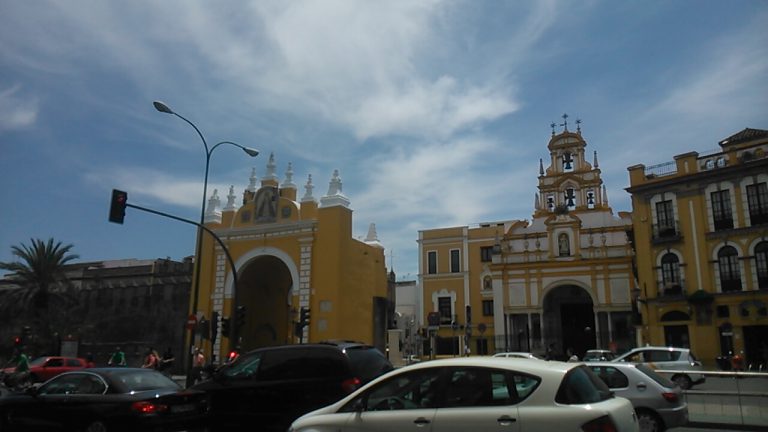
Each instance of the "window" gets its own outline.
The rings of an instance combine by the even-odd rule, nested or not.
[[[428,267],[428,274],[437,274],[437,252],[435,251],[430,251],[427,253]]]
[[[680,274],[679,259],[674,253],[666,253],[662,258],[661,262],[662,264],[662,279],[664,291],[663,295],[681,295],[682,291]]]
[[[715,230],[733,229],[733,224],[732,213],[731,208],[730,195],[728,190],[712,192],[711,196],[714,225]]]
[[[662,238],[667,237],[676,236],[676,230],[674,216],[673,205],[671,200],[667,200],[656,203],[656,216],[658,228],[657,236]]]
[[[590,366],[593,372],[611,389],[620,388],[625,388],[629,386],[629,381],[626,375],[620,371],[616,367],[608,366]]]
[[[482,303],[482,312],[483,316],[492,316],[494,315],[493,308],[493,300],[483,300]]]
[[[735,248],[731,246],[725,246],[718,251],[718,263],[720,276],[721,288],[722,292],[726,292],[741,291],[741,282],[738,258],[738,254]]]
[[[352,412],[359,411],[361,407],[363,412],[386,411],[431,408],[436,408],[438,400],[441,396],[440,387],[440,377],[441,367],[414,371],[410,373],[398,375],[382,382],[353,400],[340,409],[339,412]]]
[[[614,397],[607,385],[593,373],[587,370],[586,366],[582,365],[573,369],[567,373],[560,386],[555,398],[556,402],[563,404],[588,404],[603,401]]]
[[[493,247],[491,246],[480,247],[481,261],[482,262],[491,262],[492,260],[493,251]]]
[[[716,308],[717,317],[720,318],[726,318],[730,317],[730,310],[728,305],[718,305]]]
[[[747,197],[751,224],[756,225],[768,223],[768,185],[764,182],[761,183],[750,185],[746,187]]]
[[[756,267],[758,283],[758,289],[768,289],[768,242],[764,241],[757,244],[754,251],[754,256]]]
[[[587,191],[587,207],[590,209],[594,209],[596,204],[595,199],[595,195],[594,191],[590,189],[590,190]]]
[[[449,324],[453,322],[452,306],[450,297],[438,297],[438,310],[440,314],[440,320],[441,324]]]
[[[460,251],[457,249],[452,249],[450,252],[450,271],[453,273],[457,273],[461,271],[460,268],[461,268],[460,263]]]

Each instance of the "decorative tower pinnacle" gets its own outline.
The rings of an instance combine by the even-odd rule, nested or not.
[[[338,169],[334,170],[332,178],[329,182],[328,194],[320,199],[320,207],[325,207],[338,206],[349,207],[350,201],[342,192],[342,183]]]
[[[235,203],[236,195],[235,197],[234,190],[234,185],[231,185],[229,190],[229,194],[227,196],[227,203],[223,210],[224,211],[232,211],[236,210]]]
[[[262,181],[267,181],[271,180],[276,182],[280,180],[275,173],[276,165],[275,163],[274,152],[271,152],[268,160],[267,167],[267,171],[266,175],[262,179]]]
[[[288,165],[285,175],[285,179],[282,184],[280,188],[287,189],[289,188],[296,189],[296,185],[293,182],[293,178],[292,180],[293,174],[292,163],[289,162]]]
[[[207,209],[206,210],[204,220],[207,223],[212,222],[217,223],[221,223],[221,213],[218,209],[220,205],[220,201],[217,189],[214,189],[212,194],[208,201]]]
[[[544,175],[543,161],[540,157],[539,170],[539,176]]]
[[[257,189],[256,183],[257,181],[256,169],[257,168],[253,167],[249,179],[249,184],[247,190],[249,192],[255,192]]]
[[[593,159],[593,166],[595,169],[599,168],[598,160],[597,156],[597,152],[595,149]]]
[[[311,201],[315,201],[315,199],[312,194],[313,192],[314,187],[312,183],[312,176],[313,175],[309,174],[308,179],[304,187],[305,187],[305,194],[302,199],[301,201],[304,202]]]

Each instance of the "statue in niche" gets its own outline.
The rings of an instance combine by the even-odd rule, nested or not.
[[[566,233],[562,233],[558,235],[559,255],[562,256],[570,256],[570,251],[569,238]]]
[[[257,193],[255,199],[255,207],[256,213],[255,218],[256,222],[275,222],[277,211],[277,188],[273,187],[262,187]]]

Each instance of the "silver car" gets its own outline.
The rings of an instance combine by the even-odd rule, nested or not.
[[[702,364],[697,360],[689,349],[685,348],[654,346],[646,346],[633,349],[612,360],[612,362],[623,362],[646,363],[655,370],[663,370],[676,371],[668,374],[671,380],[677,384],[684,390],[688,390],[695,384],[699,384],[705,382],[705,375],[696,372],[702,371]]]
[[[641,432],[659,432],[667,429],[685,425],[688,421],[688,409],[680,387],[662,376],[645,364],[602,362],[587,362],[587,366],[606,383],[616,396],[620,396],[630,400],[637,414]]]

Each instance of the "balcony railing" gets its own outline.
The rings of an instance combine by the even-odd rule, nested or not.
[[[685,280],[675,281],[661,281],[657,281],[658,291],[658,298],[677,298],[684,297],[686,291],[685,288]]]
[[[734,226],[732,218],[724,218],[720,219],[715,219],[714,221],[714,225],[715,231],[733,229]]]
[[[679,226],[679,222],[676,220],[661,224],[653,224],[652,229],[652,239],[654,242],[673,241],[679,240],[682,237]]]
[[[754,213],[750,211],[750,221],[752,226],[757,225],[768,224],[768,211],[758,211],[754,212]]]

